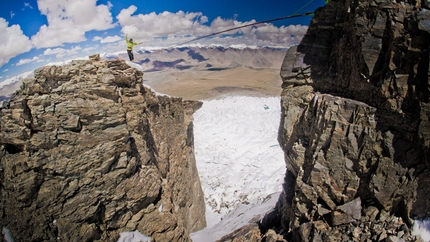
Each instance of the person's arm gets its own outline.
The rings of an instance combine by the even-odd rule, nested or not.
[[[127,44],[129,44],[129,41],[127,33],[125,37]]]

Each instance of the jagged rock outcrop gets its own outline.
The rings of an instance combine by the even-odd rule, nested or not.
[[[286,190],[279,207],[282,218],[282,228],[287,231],[286,236],[294,241],[361,241],[365,240],[380,241],[409,241],[417,239],[409,233],[414,219],[428,217],[430,210],[429,189],[427,185],[430,176],[429,115],[429,60],[430,32],[420,26],[425,25],[427,9],[417,9],[415,1],[334,1],[317,10],[306,35],[299,46],[289,50],[282,66],[283,88],[282,98],[283,116],[280,129],[279,140],[284,150],[287,167]],[[422,7],[429,6],[423,2]]]
[[[101,61],[96,54],[88,60],[74,61],[69,65],[44,67],[35,71],[35,79],[26,79],[5,108],[0,110],[0,226],[8,227],[16,241],[116,241],[122,231],[138,230],[156,241],[190,241],[189,233],[205,227],[204,199],[194,159],[192,114],[201,106],[200,102],[184,101],[180,98],[155,95],[150,89],[142,85],[142,72],[130,67],[123,60]]]
[[[289,48],[280,71],[283,82],[281,123],[279,133],[279,140],[284,152],[288,170],[285,178],[284,191],[277,206],[279,218],[275,216],[272,227],[286,241],[420,241],[421,239],[411,235],[412,220],[430,217],[430,141],[430,95],[429,82],[430,37],[428,1],[397,1],[375,0],[354,1],[346,0],[332,0],[325,6],[317,10],[306,35],[299,46]],[[251,225],[225,237],[220,241],[241,241],[251,234],[255,235],[255,230]],[[260,228],[262,235],[267,231],[267,222],[261,221]],[[261,235],[256,241],[265,241]]]

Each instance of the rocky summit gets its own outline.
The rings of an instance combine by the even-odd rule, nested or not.
[[[97,54],[86,60],[74,61],[67,65],[43,67],[35,71],[35,78],[25,80],[20,88],[0,111],[0,225],[8,228],[16,241],[117,241],[120,232],[137,230],[157,241],[190,241],[189,233],[205,227],[205,205],[194,157],[192,114],[202,105],[196,101],[184,101],[180,98],[156,95],[152,90],[142,85],[142,72],[131,67],[122,60],[101,61]]]
[[[429,83],[430,14],[428,1],[397,1],[375,0],[354,1],[346,0],[333,0],[317,10],[306,35],[300,45],[290,48],[285,57],[280,74],[283,80],[282,105],[282,115],[279,133],[279,141],[284,151],[288,170],[285,178],[284,191],[278,203],[277,212],[260,221],[258,228],[251,226],[245,227],[225,237],[221,241],[418,241],[422,239],[412,235],[411,230],[415,219],[422,219],[430,217],[430,94]]]

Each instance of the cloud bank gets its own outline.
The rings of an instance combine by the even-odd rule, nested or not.
[[[27,36],[25,36],[19,25],[7,26],[10,24],[4,19],[0,17],[0,67],[9,62],[10,59],[19,55],[20,54],[30,51],[32,47],[32,43]]]
[[[123,41],[125,33],[143,44],[136,48],[162,48],[171,47],[198,37],[233,28],[255,23],[255,20],[240,22],[234,18],[230,19],[218,17],[211,21],[201,12],[189,12],[179,11],[175,13],[166,11],[159,13],[154,12],[146,14],[138,13],[137,7],[133,5],[121,10],[117,16],[113,17],[111,12],[113,5],[109,2],[105,4],[97,4],[97,0],[38,0],[37,7],[40,13],[46,16],[47,23],[41,26],[36,34],[30,37],[26,36],[19,25],[11,25],[4,19],[0,17],[0,67],[6,64],[13,58],[34,48],[39,49],[45,49],[43,55],[26,59],[22,59],[15,63],[18,66],[37,61],[42,62],[44,56],[53,55],[57,58],[67,58],[72,55],[81,54],[90,50],[88,46],[83,48],[83,42],[87,40],[86,34],[93,31],[105,31],[103,36],[92,36],[93,45],[99,45],[97,49],[107,52],[111,51],[116,52],[125,50],[125,41]],[[261,46],[284,47],[300,42],[307,30],[307,26],[296,25],[276,27],[272,24],[260,24],[256,26],[243,28],[196,41],[188,44],[192,46],[209,46],[214,45],[227,47],[238,46]],[[34,8],[28,3],[24,3],[24,8]],[[76,44],[71,47],[64,44]]]
[[[232,19],[224,19],[220,17],[215,18],[212,22],[208,23],[208,18],[200,12],[187,13],[180,11],[173,13],[167,11],[157,14],[153,12],[148,14],[134,14],[137,10],[136,6],[132,5],[126,9],[123,9],[116,17],[121,27],[121,33],[127,34],[140,41],[154,46],[154,39],[158,44],[169,45],[174,45],[194,38],[198,36],[203,36],[222,31],[250,24],[257,23],[254,20],[242,22]],[[299,42],[306,32],[308,26],[296,25],[277,27],[272,24],[260,24],[255,26],[247,27],[225,33],[225,34],[215,36],[209,39],[203,39],[193,44],[206,45],[212,44],[225,45],[234,45],[241,44],[263,46],[287,46],[291,44]]]
[[[106,30],[114,27],[113,20],[110,10],[110,6],[106,5],[96,5],[96,0],[76,0],[72,1],[64,0],[38,0],[38,7],[40,12],[47,17],[48,25],[42,25],[38,33],[31,37],[31,39],[36,48],[43,48],[59,46],[65,43],[75,43],[85,41],[85,33],[92,30]]]

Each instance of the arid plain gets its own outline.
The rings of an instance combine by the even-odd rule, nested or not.
[[[173,96],[177,96],[187,100],[203,100],[217,98],[227,95],[266,96],[280,96],[282,82],[279,73],[279,69],[254,69],[242,67],[228,69],[211,71],[205,70],[194,70],[178,71],[172,70],[156,72],[150,72],[144,73],[144,84],[148,85],[158,92]]]

